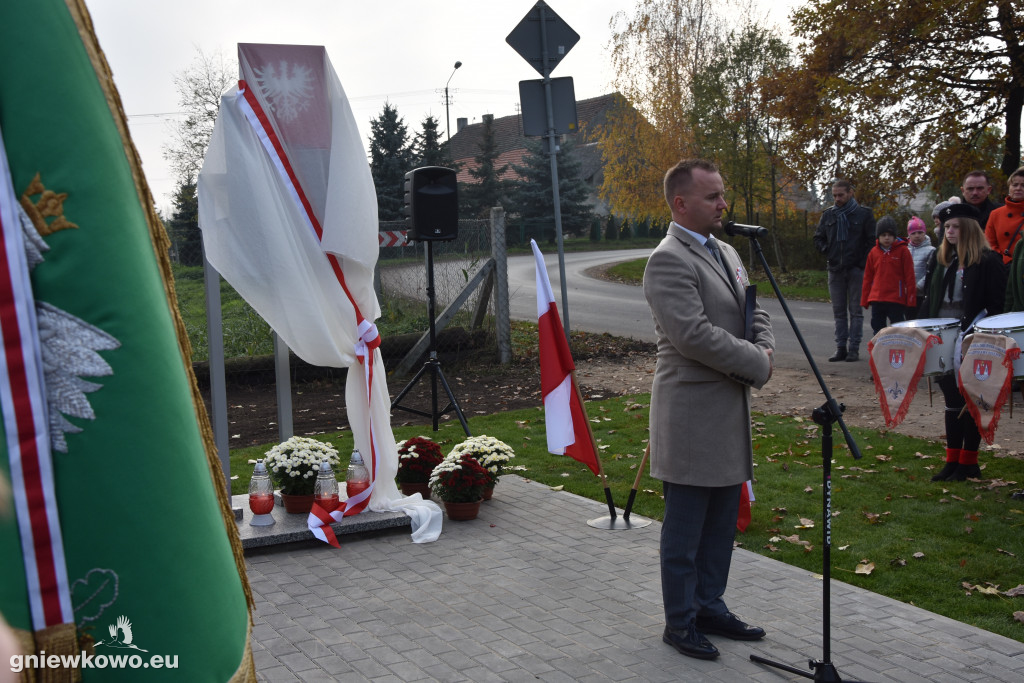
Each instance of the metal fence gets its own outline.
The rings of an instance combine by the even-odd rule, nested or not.
[[[501,359],[499,340],[508,336],[499,332],[495,314],[496,277],[504,274],[504,215],[497,209],[493,220],[460,221],[456,240],[408,244],[404,239],[405,223],[381,223],[381,248],[374,282],[382,312],[377,324],[382,336],[381,352],[392,388],[402,385],[409,374],[426,361],[432,349],[446,365],[479,360],[492,363]],[[180,305],[193,348],[194,367],[216,431],[230,432],[217,438],[221,451],[250,443],[267,443],[298,433],[309,433],[337,427],[338,418],[326,418],[321,428],[311,426],[300,412],[316,412],[315,408],[299,407],[305,395],[338,393],[337,411],[344,411],[344,370],[311,366],[284,350],[267,324],[223,280],[218,287],[223,324],[223,389],[226,411],[217,405],[219,366],[217,344],[210,341],[205,311],[209,302],[204,297],[218,298],[208,285],[202,289],[203,267],[178,265],[174,268]],[[430,349],[428,291],[430,261],[433,265],[435,342]],[[275,395],[284,408],[268,415],[268,404],[273,407]],[[493,249],[495,230],[502,245]],[[217,412],[227,412],[225,421]],[[495,257],[503,261],[498,269]]]

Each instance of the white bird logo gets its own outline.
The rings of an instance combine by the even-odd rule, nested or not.
[[[122,615],[117,618],[116,624],[108,624],[108,630],[111,640],[98,642],[97,645],[103,645],[112,647],[136,649],[142,652],[149,652],[134,644],[131,623],[126,616]]]

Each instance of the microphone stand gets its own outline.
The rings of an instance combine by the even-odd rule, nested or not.
[[[831,463],[833,447],[832,424],[839,423],[852,455],[857,460],[862,456],[842,417],[845,405],[837,403],[831,394],[820,372],[772,273],[757,238],[767,232],[763,227],[737,226],[731,222],[726,224],[725,230],[728,235],[740,234],[748,236],[752,247],[768,278],[813,372],[826,400],[824,404],[811,412],[813,421],[822,426],[821,446],[823,469],[823,626],[823,654],[821,659],[808,661],[808,665],[813,673],[755,655],[749,655],[752,661],[777,668],[815,681],[838,682],[842,681],[830,657],[831,506]]]

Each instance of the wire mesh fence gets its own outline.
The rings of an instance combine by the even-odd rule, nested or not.
[[[391,384],[400,386],[407,376],[428,358],[429,346],[430,309],[427,290],[432,268],[434,288],[434,318],[438,321],[433,349],[446,365],[480,359],[493,362],[498,354],[492,290],[480,271],[492,273],[492,222],[484,220],[461,221],[455,240],[411,243],[405,242],[406,223],[381,223],[381,250],[374,281],[382,313],[376,323],[383,339],[380,349]],[[274,335],[269,325],[223,280],[219,281],[223,325],[225,382],[232,446],[260,441],[258,435],[245,433],[253,424],[251,413],[267,411],[263,403],[274,397],[278,375],[275,363]],[[203,266],[174,264],[176,293],[193,353],[194,369],[210,408],[209,348]],[[316,413],[322,406],[301,407],[304,395],[331,396],[334,389],[338,397],[335,413],[343,411],[345,370],[311,366],[291,354],[288,372],[297,420],[302,418],[301,412]],[[331,428],[338,417],[325,416],[325,428]],[[310,425],[296,426],[295,433],[309,433]],[[278,420],[271,420],[267,426],[274,427]],[[266,437],[267,429],[257,430]]]

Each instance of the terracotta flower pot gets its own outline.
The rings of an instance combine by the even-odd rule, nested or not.
[[[491,484],[484,489],[482,496],[483,500],[488,501],[492,499],[495,484]]]
[[[410,496],[419,492],[424,500],[429,500],[431,496],[431,492],[428,483],[424,482],[404,482],[400,484],[400,491],[406,496]]]
[[[463,521],[475,519],[478,515],[482,500],[478,500],[474,502],[456,503],[444,501],[444,504],[449,520],[454,521]]]
[[[304,495],[294,495],[281,493],[281,498],[287,513],[308,514],[311,510],[314,500],[314,494]]]

